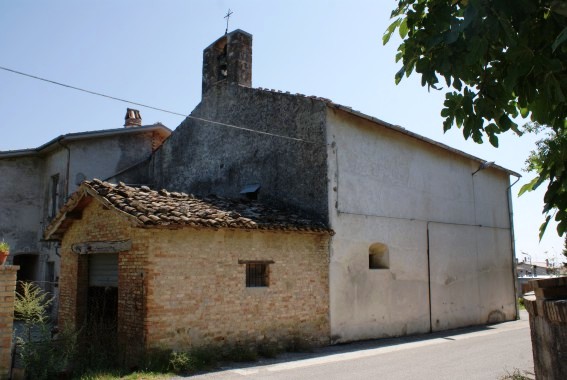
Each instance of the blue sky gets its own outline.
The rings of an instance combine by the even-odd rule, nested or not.
[[[507,135],[500,137],[500,148],[494,149],[487,143],[480,145],[464,140],[460,130],[454,129],[443,135],[440,113],[444,97],[443,92],[421,88],[419,76],[414,75],[395,86],[394,75],[399,68],[394,59],[399,40],[394,37],[388,45],[382,47],[381,36],[390,22],[389,17],[396,1],[273,0],[130,1],[12,1],[2,0],[0,7],[0,66],[156,107],[187,114],[199,103],[201,91],[202,50],[225,32],[226,21],[223,17],[229,8],[234,12],[228,30],[241,29],[253,34],[253,86],[321,96],[475,155],[521,173],[524,178],[512,188],[514,195],[533,174],[522,172],[525,160],[538,137]],[[63,88],[0,70],[0,151],[36,147],[61,134],[122,127],[127,104]],[[535,261],[560,255],[563,245],[551,224],[541,244],[538,239],[538,227],[542,220],[543,190],[514,198],[514,217],[517,253],[528,252]],[[182,121],[182,117],[134,106],[140,110],[145,125],[160,121],[172,130]]]

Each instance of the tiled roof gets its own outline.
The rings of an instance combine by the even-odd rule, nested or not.
[[[174,227],[190,226],[197,227],[251,229],[316,232],[334,233],[325,224],[288,210],[282,210],[266,206],[259,202],[239,199],[235,200],[213,196],[199,198],[188,194],[163,190],[155,191],[145,186],[133,187],[121,183],[117,185],[95,179],[91,181],[84,181],[46,229],[45,234],[46,239],[59,239],[70,222],[64,223],[67,214],[72,212],[86,195],[96,198],[107,206],[127,214],[138,225],[148,227]]]

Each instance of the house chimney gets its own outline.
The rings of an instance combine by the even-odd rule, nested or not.
[[[202,96],[212,87],[219,82],[234,84],[238,84],[250,87],[252,84],[252,35],[243,31],[238,29],[221,37],[203,51],[203,65]]]
[[[133,127],[140,126],[142,125],[142,121],[141,116],[139,111],[135,109],[127,108],[127,111],[125,117],[125,122],[124,127],[129,128]]]

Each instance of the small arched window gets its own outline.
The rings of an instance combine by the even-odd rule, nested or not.
[[[370,245],[369,250],[369,269],[389,269],[389,250],[387,244],[377,242]]]

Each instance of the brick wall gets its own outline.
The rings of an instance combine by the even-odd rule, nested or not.
[[[128,356],[133,359],[138,357],[143,351],[145,346],[144,333],[144,319],[145,315],[144,300],[145,290],[146,286],[145,281],[145,271],[148,248],[148,242],[135,238],[137,229],[131,229],[134,233],[132,236],[132,249],[127,252],[121,252],[119,255],[119,278],[118,301],[118,334],[119,344],[123,347],[127,347]]]
[[[297,335],[318,344],[326,344],[329,340],[328,249],[328,235],[232,230],[185,230],[158,232],[148,231],[143,234],[151,241],[147,279],[148,283],[146,328],[148,345],[180,349],[211,344],[285,341]],[[245,288],[245,264],[238,264],[239,260],[274,260],[269,266],[269,288]]]
[[[18,266],[4,266],[0,265],[0,380],[8,379],[11,365],[11,353],[13,325],[16,278],[16,274],[19,268]]]
[[[175,230],[134,228],[120,213],[106,209],[95,201],[86,207],[80,220],[75,221],[66,233],[62,243],[59,320],[62,325],[80,326],[86,312],[85,293],[88,283],[88,263],[86,255],[77,255],[71,251],[72,244],[81,242],[132,239],[132,250],[119,253],[118,326],[118,340],[127,346],[128,357],[133,358],[146,347],[185,349],[195,346],[253,342],[281,342],[296,337],[307,339],[316,344],[325,344],[329,342],[328,236],[320,234],[231,230],[214,230],[187,228]],[[245,264],[239,264],[239,260],[274,260],[270,266],[270,286],[266,288],[245,288]]]

